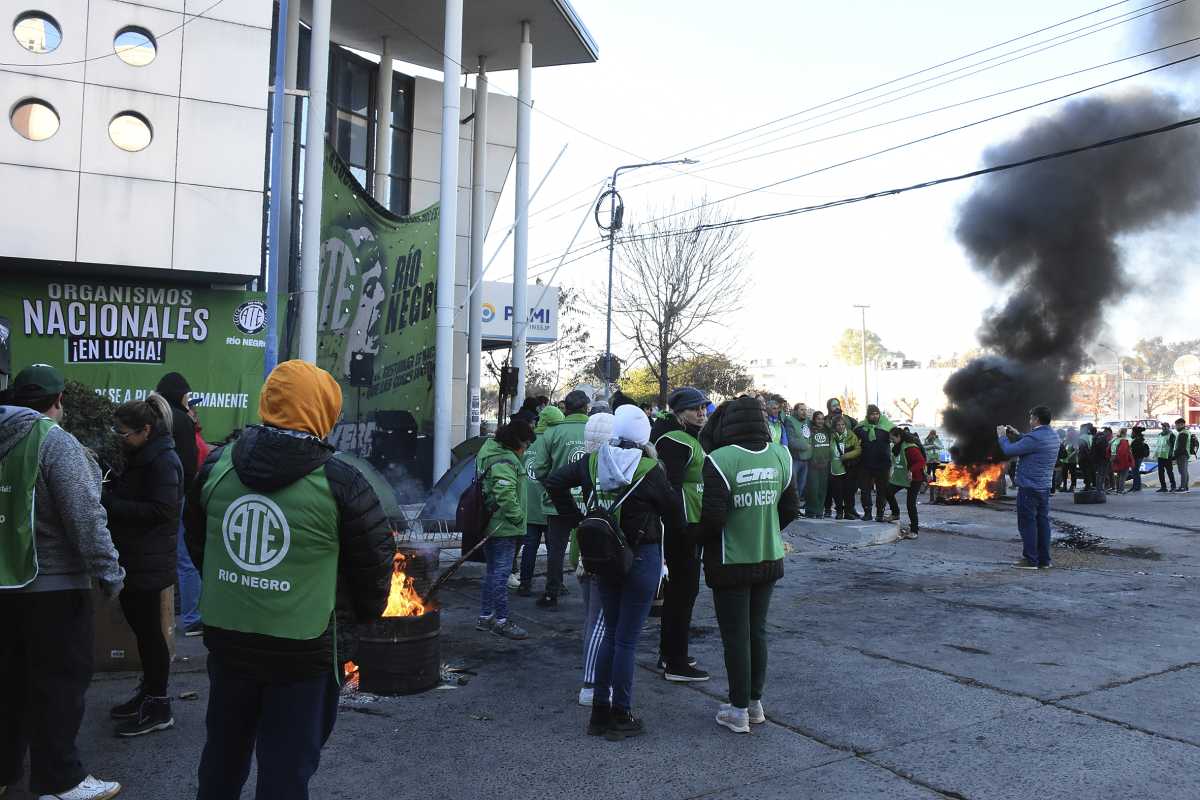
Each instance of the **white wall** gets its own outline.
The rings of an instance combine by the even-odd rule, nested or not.
[[[465,304],[469,281],[470,211],[473,138],[473,123],[460,126],[456,257],[453,409],[451,439],[455,444],[465,439],[468,316]],[[442,83],[417,76],[415,83],[413,118],[412,176],[410,208],[415,213],[439,201],[440,189],[441,105]],[[487,215],[485,231],[492,223],[506,228],[513,220],[494,220],[495,211],[515,156],[517,103],[514,97],[488,93]],[[474,90],[463,88],[460,97],[461,116],[465,118],[472,113],[474,106]]]
[[[20,65],[0,69],[0,187],[0,259],[12,257],[135,267],[194,278],[244,280],[258,276],[262,250],[262,220],[272,7],[272,0],[239,0],[223,3],[203,17],[195,16],[213,4],[209,0],[31,0],[19,4],[48,14],[60,24],[62,43],[53,53],[35,54],[22,49],[9,30],[0,30],[0,62]],[[47,100],[58,112],[61,129],[47,141],[31,142],[18,135],[7,118],[11,107],[29,97]],[[127,153],[111,143],[108,122],[124,110],[138,111],[150,121],[154,134],[151,144],[139,153]],[[125,26],[140,26],[156,37],[156,58],[145,67],[128,66],[113,53],[113,37]],[[3,27],[23,9],[6,0]]]

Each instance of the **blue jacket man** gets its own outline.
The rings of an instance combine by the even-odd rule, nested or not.
[[[1023,543],[1023,558],[1013,565],[1021,569],[1049,569],[1051,565],[1050,552],[1049,496],[1060,442],[1056,433],[1050,428],[1051,414],[1047,406],[1037,406],[1030,411],[1030,432],[1011,442],[1008,435],[1017,433],[1012,427],[1002,426],[997,427],[998,442],[1003,453],[1009,457],[1019,456],[1016,478],[1018,490],[1018,525]]]

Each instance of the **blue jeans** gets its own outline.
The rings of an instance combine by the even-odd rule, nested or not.
[[[178,535],[177,556],[177,576],[180,594],[180,608],[181,624],[185,628],[201,621],[201,617],[198,608],[202,583],[200,574],[192,562],[185,543],[183,527],[181,522]]]
[[[522,549],[519,580],[522,585],[527,587],[531,584],[535,569],[538,550],[542,540],[547,534],[547,525],[530,523],[527,526],[527,531],[522,543]]]
[[[597,578],[605,622],[596,661],[594,698],[606,698],[611,688],[613,707],[632,710],[632,689],[638,640],[649,613],[662,573],[662,551],[660,543],[638,545],[630,572],[622,582],[606,578]]]
[[[1136,459],[1133,474],[1133,491],[1142,491],[1142,469],[1143,459]]]
[[[805,491],[809,466],[809,461],[805,460],[793,460],[793,477],[799,497],[803,500],[805,496]]]
[[[210,682],[206,722],[207,736],[199,766],[197,800],[238,800],[249,773],[252,755],[257,756],[256,800],[308,800],[308,783],[319,767],[321,750],[334,728],[338,706],[339,686],[331,671],[324,676],[291,682],[268,682],[224,664],[219,658],[209,657],[207,665]]]
[[[481,607],[480,616],[488,617],[494,614],[498,621],[507,620],[508,610],[507,580],[510,574],[517,541],[517,537],[492,537],[484,546],[485,555],[487,564],[481,590]]]
[[[1023,543],[1023,557],[1038,566],[1049,566],[1051,562],[1050,551],[1051,530],[1048,513],[1049,507],[1049,490],[1019,487],[1017,501],[1018,527]]]

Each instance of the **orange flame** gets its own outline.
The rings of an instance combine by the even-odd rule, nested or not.
[[[403,554],[397,553],[395,557],[390,590],[386,608],[381,616],[385,618],[392,617],[419,616],[423,614],[428,610],[422,599],[413,587],[414,579],[406,575],[405,568],[406,559]]]
[[[350,661],[345,663],[344,672],[344,684],[352,690],[357,690],[359,685],[359,668],[354,662]]]
[[[1004,474],[1005,464],[997,464],[962,466],[952,464],[942,467],[937,474],[937,480],[932,482],[930,486],[944,488],[958,488],[961,497],[972,500],[985,501],[993,498],[995,494],[991,486],[999,481]]]

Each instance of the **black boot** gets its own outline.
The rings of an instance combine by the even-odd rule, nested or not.
[[[558,611],[558,606],[557,597],[548,593],[546,593],[536,601],[536,606],[552,611]]]
[[[521,597],[528,597],[532,596],[532,592],[530,584],[522,582],[519,586],[517,590],[517,595]]]
[[[110,717],[114,720],[124,720],[135,719],[138,717],[145,695],[142,682],[139,684],[131,699],[110,709]]]
[[[125,738],[134,737],[170,728],[174,723],[169,697],[155,697],[145,696],[136,718],[117,725],[116,736]]]
[[[616,741],[641,735],[644,731],[644,726],[641,720],[633,716],[630,710],[613,707],[610,721],[605,736],[609,741]]]
[[[608,705],[600,705],[593,703],[591,714],[587,728],[587,734],[591,736],[601,736],[606,734],[609,728],[611,721],[611,707]]]

